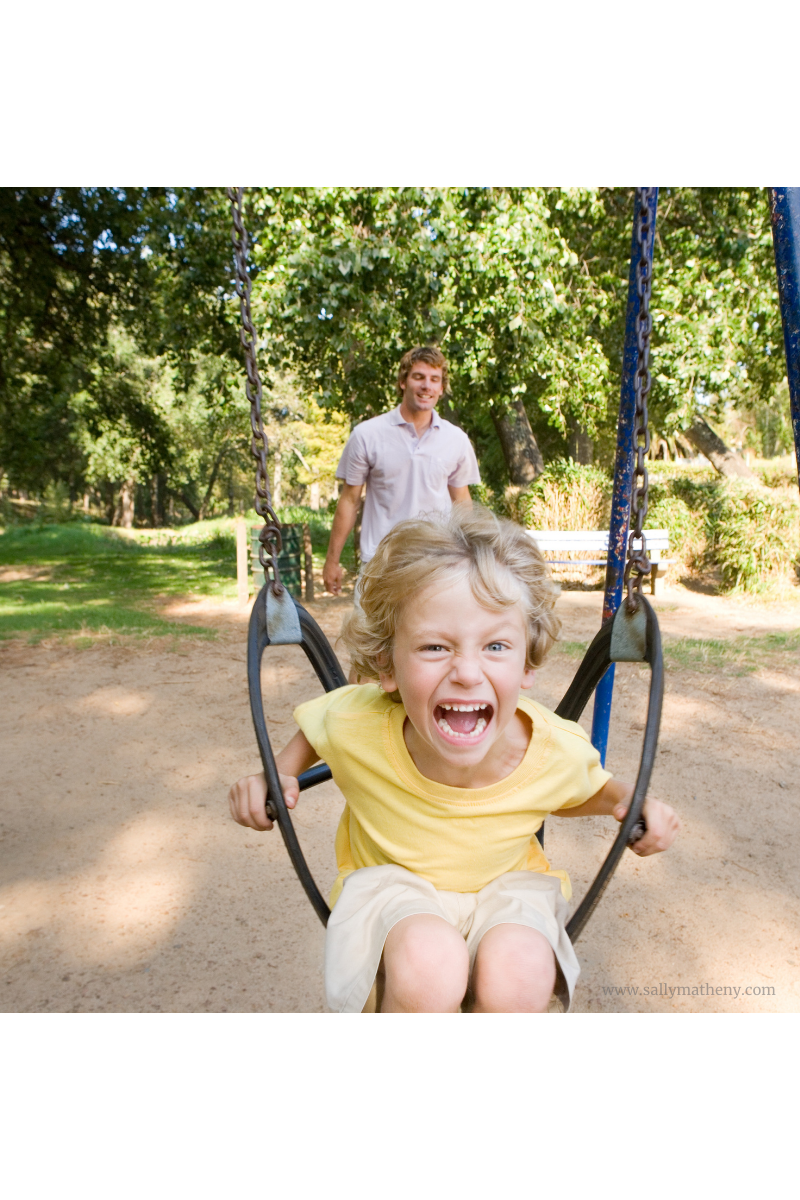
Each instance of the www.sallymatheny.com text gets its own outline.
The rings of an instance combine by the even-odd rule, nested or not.
[[[696,997],[729,997],[734,998],[756,996],[773,996],[777,993],[774,987],[757,985],[751,986],[729,986],[702,984],[697,985],[670,985],[663,983],[642,986],[632,985],[615,986],[609,985],[601,987],[605,996],[643,996],[673,998],[677,996]]]

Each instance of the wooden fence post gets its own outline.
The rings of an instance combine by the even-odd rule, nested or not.
[[[249,578],[248,545],[246,524],[244,518],[237,518],[236,523],[237,584],[238,601],[240,605],[245,605],[249,597]]]

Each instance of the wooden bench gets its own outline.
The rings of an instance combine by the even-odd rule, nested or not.
[[[530,535],[537,543],[547,561],[552,565],[567,565],[575,567],[596,565],[605,567],[607,560],[609,536],[608,531],[569,531],[529,530]],[[666,529],[644,529],[648,556],[652,564],[651,578],[651,594],[656,595],[657,581],[671,564],[671,560],[663,556],[669,552],[669,535]],[[550,557],[555,553],[588,553],[598,556],[590,559],[567,559]]]

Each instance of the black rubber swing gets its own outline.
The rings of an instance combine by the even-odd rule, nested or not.
[[[556,709],[557,716],[577,721],[606,670],[613,662],[642,661],[650,666],[649,699],[639,766],[631,805],[599,872],[565,929],[573,943],[582,931],[609,882],[627,845],[643,834],[642,810],[655,760],[661,716],[664,676],[660,633],[655,613],[644,595],[638,593],[634,611],[624,600],[614,617],[603,625],[590,645],[567,692]],[[267,814],[277,823],[296,872],[311,903],[324,926],[331,912],[316,884],[304,856],[284,800],[265,719],[260,667],[265,649],[272,644],[297,644],[303,649],[326,693],[345,685],[347,681],[330,643],[310,613],[284,590],[281,597],[275,598],[268,582],[255,600],[249,623],[247,658],[250,701],[255,731],[267,783]],[[301,792],[333,777],[328,765],[320,763],[303,773],[298,780]]]

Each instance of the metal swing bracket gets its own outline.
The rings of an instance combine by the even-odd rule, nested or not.
[[[612,662],[643,662],[646,656],[647,644],[647,613],[643,604],[639,603],[633,612],[629,612],[627,604],[623,603],[618,609],[613,620],[609,657]]]
[[[301,645],[302,635],[297,607],[292,596],[284,585],[280,585],[280,591],[273,589],[272,583],[263,588],[267,638],[270,645]]]

